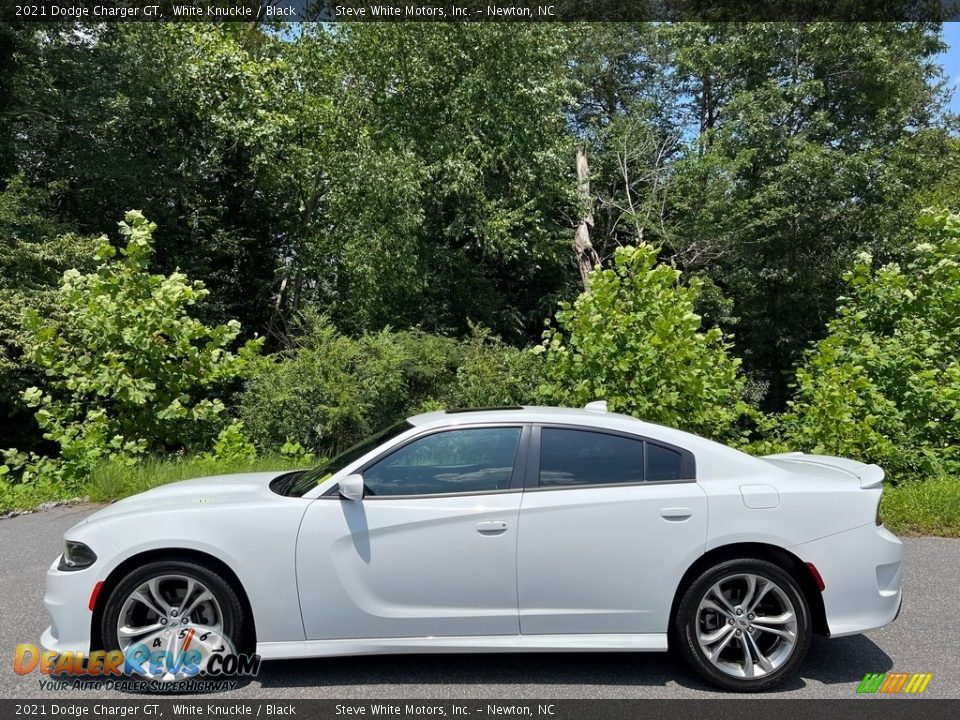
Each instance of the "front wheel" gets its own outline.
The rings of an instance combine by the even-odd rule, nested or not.
[[[804,659],[810,643],[812,630],[808,604],[796,581],[780,567],[767,561],[754,559],[728,560],[706,571],[689,586],[681,599],[675,619],[675,629],[682,654],[691,667],[713,684],[729,690],[744,692],[767,690],[780,683],[797,669]]]
[[[122,650],[128,664],[140,678],[167,682],[188,679],[203,673],[213,655],[232,654],[244,628],[242,605],[230,584],[211,569],[187,560],[160,560],[137,568],[122,579],[110,595],[103,614],[102,635],[106,648]]]

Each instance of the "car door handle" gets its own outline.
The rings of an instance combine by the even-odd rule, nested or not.
[[[692,511],[690,508],[682,507],[671,507],[661,509],[660,514],[664,519],[672,522],[676,522],[686,520],[692,516]]]
[[[502,521],[481,521],[476,524],[476,528],[479,533],[483,535],[496,535],[504,533],[507,529],[507,523]]]

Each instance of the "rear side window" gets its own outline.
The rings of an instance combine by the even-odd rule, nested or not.
[[[643,441],[605,433],[568,429],[542,428],[539,487],[573,487],[577,486],[634,483],[644,481],[645,453]]]

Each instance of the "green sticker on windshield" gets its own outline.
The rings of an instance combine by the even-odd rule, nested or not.
[[[331,477],[333,473],[329,472],[327,472],[321,477],[317,480],[317,485],[321,484],[326,480]]]

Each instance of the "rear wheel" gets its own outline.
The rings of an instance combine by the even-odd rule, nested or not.
[[[234,638],[242,637],[244,622],[242,606],[232,587],[220,575],[201,565],[185,560],[169,560],[149,563],[131,572],[123,578],[110,595],[104,613],[101,628],[106,648],[123,650],[129,664],[138,668],[136,675],[152,680],[171,681],[194,677],[203,670],[213,654],[235,653]]]
[[[714,684],[729,690],[745,692],[766,690],[775,686],[797,670],[808,650],[812,632],[809,608],[801,590],[791,575],[771,562],[755,559],[738,559],[724,562],[706,571],[689,586],[679,604],[674,627],[681,654],[698,673]]]

